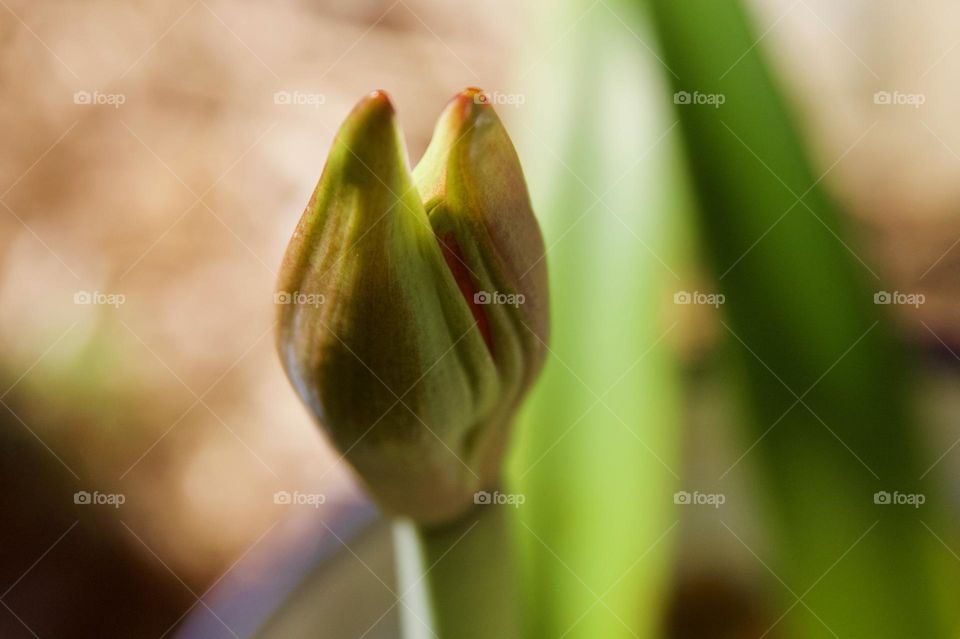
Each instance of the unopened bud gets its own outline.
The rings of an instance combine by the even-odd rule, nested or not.
[[[392,105],[382,91],[371,94],[357,105],[339,131],[319,183],[287,248],[278,285],[279,311],[278,345],[283,363],[295,389],[383,507],[429,525],[450,520],[471,506],[475,491],[496,485],[511,423],[523,397],[543,363],[547,333],[547,290],[543,242],[532,212],[519,161],[506,132],[490,105],[474,100],[477,90],[468,90],[453,98],[441,117],[428,150],[411,176]],[[297,303],[301,298],[323,303]]]

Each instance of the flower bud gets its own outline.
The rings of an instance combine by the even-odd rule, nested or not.
[[[278,284],[279,315],[278,348],[289,379],[336,446],[384,508],[428,525],[448,521],[472,506],[474,492],[496,485],[513,415],[543,363],[547,333],[547,289],[543,242],[534,217],[519,162],[505,129],[492,109],[473,88],[455,96],[442,115],[423,159],[411,175],[392,105],[382,91],[369,95],[354,108],[336,137],[320,181],[288,245]]]

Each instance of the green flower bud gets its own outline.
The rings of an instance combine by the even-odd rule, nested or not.
[[[513,417],[543,363],[548,326],[544,248],[516,153],[501,122],[477,89],[456,95],[442,114],[424,158],[411,174],[393,109],[384,92],[373,92],[356,106],[338,133],[318,185],[294,233],[284,259],[278,285],[279,316],[278,345],[283,365],[297,392],[379,502],[389,510],[428,525],[451,520],[474,503],[474,492],[496,485]]]

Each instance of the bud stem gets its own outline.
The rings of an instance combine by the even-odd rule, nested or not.
[[[476,507],[454,524],[437,529],[424,528],[407,519],[396,519],[393,525],[402,639],[487,639],[491,637],[522,637],[517,555],[511,532],[516,509],[508,505],[484,504]]]

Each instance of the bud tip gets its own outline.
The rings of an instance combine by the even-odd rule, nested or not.
[[[468,87],[453,97],[448,104],[447,111],[449,114],[457,116],[455,121],[461,124],[470,121],[472,117],[475,117],[485,109],[490,107],[486,92],[477,87]]]
[[[394,116],[395,110],[387,92],[383,90],[376,90],[371,92],[355,106],[354,113],[363,113],[369,116]]]

